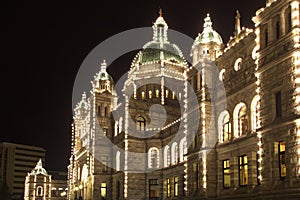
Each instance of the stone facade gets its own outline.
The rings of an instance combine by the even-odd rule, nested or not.
[[[255,30],[240,27],[240,15],[237,11],[234,36],[228,43],[226,49],[220,36],[212,27],[212,23],[209,14],[205,19],[204,30],[196,39],[191,49],[192,67],[187,64],[179,48],[168,40],[167,33],[168,27],[161,14],[153,25],[153,40],[146,44],[134,59],[127,80],[124,84],[122,97],[117,98],[113,80],[106,71],[104,62],[99,73],[95,77],[90,97],[83,96],[75,109],[73,129],[73,143],[69,169],[69,199],[242,199],[297,199],[300,195],[300,70],[299,1],[286,0],[274,1],[266,1],[266,7],[259,10],[253,19]]]

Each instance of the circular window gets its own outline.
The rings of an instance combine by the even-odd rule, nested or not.
[[[234,68],[235,71],[239,71],[241,69],[242,59],[243,58],[239,58],[235,61]]]

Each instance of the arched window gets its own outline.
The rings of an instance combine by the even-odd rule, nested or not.
[[[232,134],[231,127],[230,116],[228,112],[229,111],[223,111],[219,116],[218,124],[219,134],[219,140],[220,142],[224,142],[230,140],[231,140]]]
[[[234,68],[235,71],[239,71],[241,69],[242,59],[243,58],[239,58],[235,61]]]
[[[148,98],[151,99],[152,99],[152,91],[150,89],[148,93]]]
[[[257,94],[253,99],[251,103],[251,125],[252,131],[256,131],[256,130],[258,127],[259,126],[258,121],[258,117],[259,101],[259,97]]]
[[[156,98],[159,98],[159,89],[156,89],[155,94]]]
[[[172,145],[171,150],[171,160],[172,164],[176,164],[178,161],[178,145],[175,141]]]
[[[171,161],[170,156],[171,158],[170,153],[170,147],[167,145],[164,149],[164,167],[166,167],[170,166],[170,159]]]
[[[184,155],[187,154],[187,142],[185,137],[182,139],[181,140],[179,146],[180,146],[179,151],[179,156],[180,162],[183,162],[184,160]]]
[[[244,103],[240,103],[235,107],[233,115],[234,119],[234,133],[235,137],[240,137],[238,136],[245,135],[247,133],[248,129],[248,123],[247,108],[245,104]]]
[[[143,90],[141,93],[141,99],[144,100],[145,98],[145,92]]]
[[[120,171],[120,151],[117,151],[116,156],[116,171]]]
[[[122,131],[123,122],[123,118],[121,117],[120,116],[119,123],[119,131],[117,132],[121,133]]]
[[[165,91],[165,98],[169,98],[169,90],[167,88]]]
[[[42,186],[38,186],[36,190],[36,196],[40,196],[39,197],[43,196],[43,187]]]
[[[159,166],[159,152],[157,148],[155,147],[153,147],[149,149],[148,154],[148,167],[153,169],[154,168],[158,168]]]
[[[114,135],[117,136],[119,131],[118,121],[115,121],[115,125],[114,129],[115,127]]]
[[[140,131],[144,131],[145,129],[145,123],[146,125],[145,120],[143,117],[139,116],[136,121],[136,129]]]

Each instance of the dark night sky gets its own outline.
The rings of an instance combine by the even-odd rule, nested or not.
[[[1,68],[1,86],[2,124],[0,134],[0,141],[7,141],[44,147],[47,151],[46,156],[46,167],[50,170],[66,170],[70,149],[70,138],[71,132],[70,125],[72,121],[72,91],[76,74],[82,62],[91,50],[104,40],[113,35],[126,30],[141,27],[150,27],[158,15],[158,8],[162,7],[165,19],[171,29],[179,31],[194,38],[202,31],[203,20],[207,13],[211,14],[214,29],[220,33],[225,44],[234,31],[234,22],[235,10],[239,8],[242,18],[242,26],[254,28],[251,20],[257,9],[265,5],[265,0],[246,1],[242,0],[195,0],[186,1],[172,0],[157,0],[121,1],[108,1],[99,1],[95,3],[81,2],[56,6],[52,5],[45,5],[38,7],[34,4],[27,1],[25,5],[4,5],[1,9],[1,32],[2,36],[1,47],[2,51]],[[128,71],[132,58],[132,54],[120,58],[111,65],[108,70],[116,81],[123,72]]]

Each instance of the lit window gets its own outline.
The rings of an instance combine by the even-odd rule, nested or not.
[[[170,165],[170,149],[168,145],[164,148],[164,166],[167,167]]]
[[[230,186],[230,160],[224,160],[223,163],[223,188],[229,188]]]
[[[178,187],[179,189],[178,180],[178,176],[175,176],[174,179],[174,196],[177,197],[179,192],[178,189],[179,191]]]
[[[283,141],[279,142],[278,147],[279,163],[279,168],[280,178],[284,178],[286,175],[286,163],[285,159],[286,161],[285,150],[285,143],[286,142]]]
[[[171,189],[170,180],[168,177],[166,180],[166,196],[169,197],[171,196]]]
[[[117,151],[116,156],[116,171],[120,171],[120,151]]]
[[[148,152],[148,167],[153,169],[154,168],[158,168],[159,166],[159,152],[157,148],[153,147],[154,148],[150,148]]]
[[[155,92],[156,98],[159,98],[159,90],[157,88]]]
[[[145,129],[145,119],[144,118],[140,116],[140,117],[137,118],[136,125],[136,129],[140,131],[144,131]]]
[[[231,131],[231,127],[230,116],[228,112],[229,111],[223,111],[219,116],[218,124],[219,130],[219,141],[222,142],[228,141],[231,140],[232,133]]]
[[[165,98],[169,98],[169,90],[167,88],[165,91]]]
[[[101,183],[100,193],[101,195],[101,199],[105,199],[104,200],[107,198],[107,184],[108,183],[105,182]]]
[[[38,195],[35,195],[40,197],[43,196],[43,187],[42,186],[38,186],[36,190],[36,194]]]
[[[178,161],[178,146],[176,142],[175,141],[172,145],[171,152],[171,156],[172,164],[176,164]]]
[[[227,113],[224,118],[223,121],[223,127],[222,125],[223,131],[223,141],[227,141],[231,139],[231,126],[229,113]]]
[[[144,100],[145,98],[145,92],[143,90],[141,94],[141,99]]]
[[[239,184],[240,186],[244,186],[248,185],[248,160],[246,155],[242,156],[240,156],[239,159],[238,163],[239,169]]]
[[[174,91],[172,91],[172,99],[174,100],[176,97],[176,95]]]
[[[148,98],[151,99],[152,99],[152,93],[151,89],[148,93]]]

